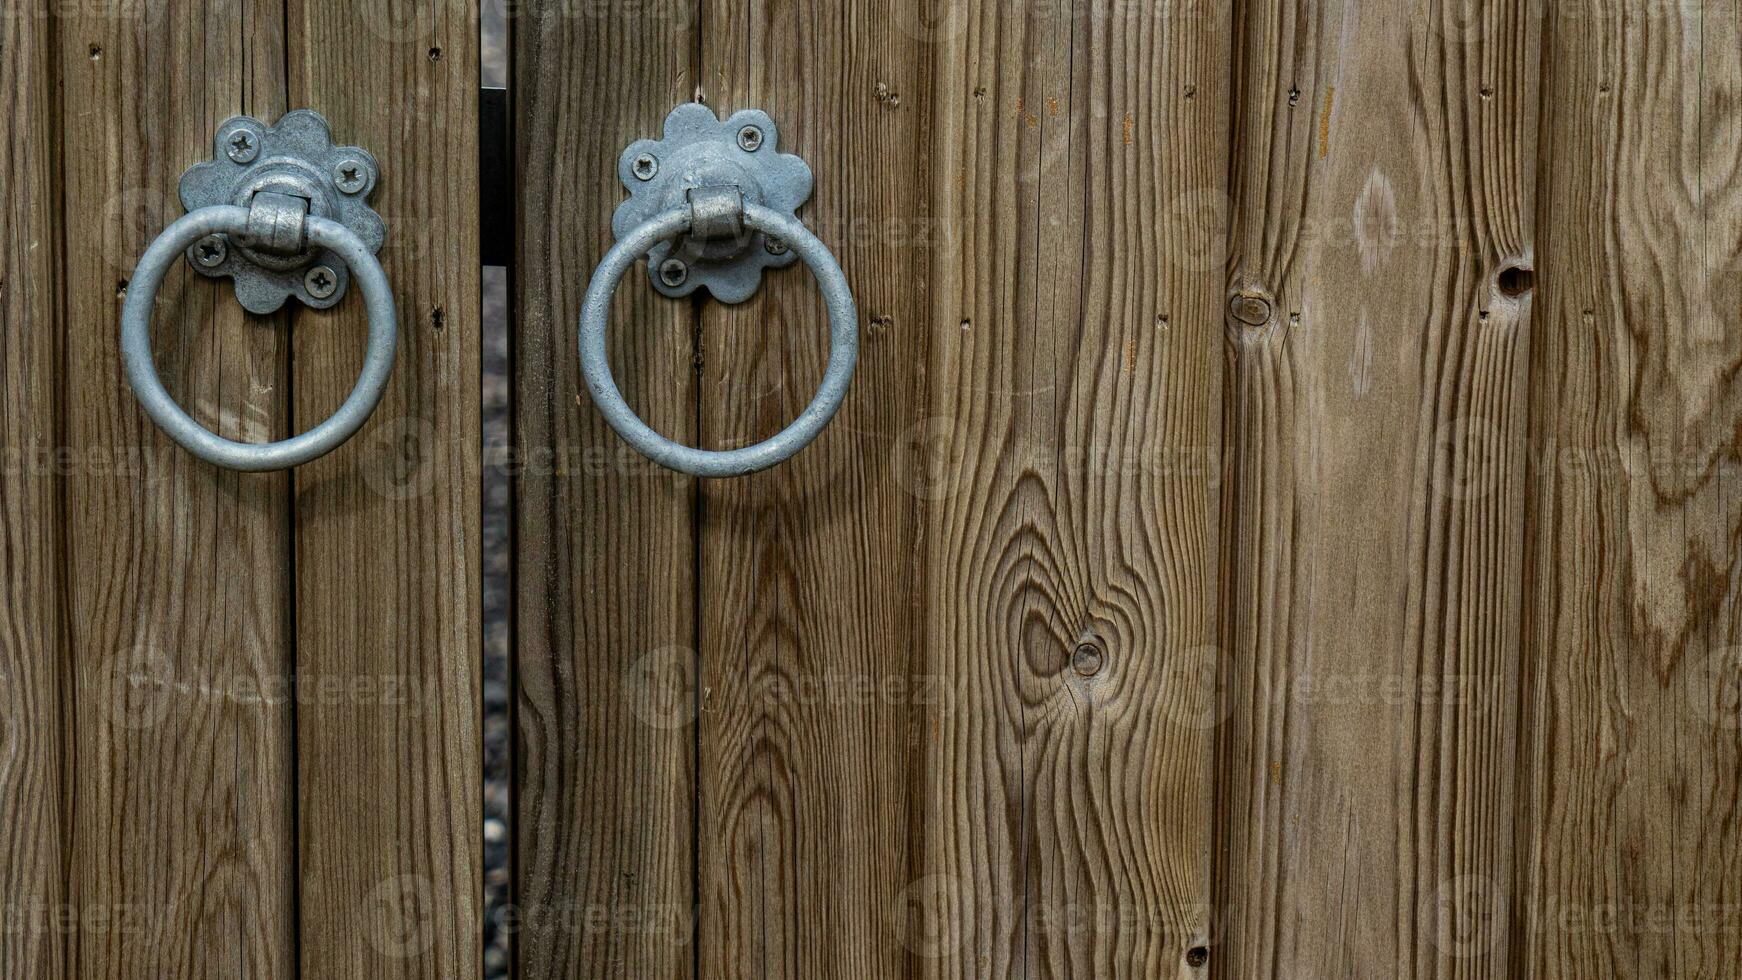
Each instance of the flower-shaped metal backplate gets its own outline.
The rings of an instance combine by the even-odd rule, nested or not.
[[[797,155],[778,152],[778,132],[769,115],[759,110],[741,110],[722,122],[706,104],[686,103],[671,110],[664,123],[662,140],[638,140],[625,149],[619,160],[619,175],[631,196],[618,207],[613,219],[613,232],[619,239],[660,212],[684,205],[691,189],[732,186],[741,190],[744,200],[792,216],[811,194],[814,181],[809,165]],[[790,266],[798,257],[781,243],[767,241],[761,233],[748,230],[732,239],[706,239],[687,235],[649,250],[648,272],[656,290],[675,299],[705,286],[714,298],[725,303],[741,303],[757,291],[765,268]]]
[[[249,207],[257,193],[268,192],[308,201],[308,214],[342,223],[366,243],[372,252],[379,252],[385,237],[385,222],[367,203],[380,175],[374,156],[359,147],[334,145],[329,124],[318,112],[301,108],[286,114],[272,127],[248,116],[231,117],[218,127],[214,142],[214,159],[191,166],[180,179],[181,204],[189,211],[216,204]],[[311,248],[295,254],[279,254],[248,241],[212,235],[218,241],[202,241],[188,250],[188,262],[204,276],[233,278],[237,300],[249,311],[260,315],[277,311],[291,295],[314,309],[335,306],[344,296],[351,275],[345,264],[329,251]]]

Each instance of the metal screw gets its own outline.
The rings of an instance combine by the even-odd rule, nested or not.
[[[637,180],[648,181],[658,174],[659,167],[658,160],[650,154],[644,153],[637,156],[632,164],[632,171]]]
[[[305,289],[314,299],[328,299],[335,293],[338,283],[336,273],[330,268],[324,265],[316,265],[306,273],[304,281]]]
[[[737,135],[738,144],[743,151],[754,153],[762,146],[764,136],[762,131],[757,126],[744,126]]]
[[[348,195],[358,194],[365,186],[368,179],[368,171],[364,164],[355,159],[347,158],[340,161],[333,169],[333,178],[339,190]]]
[[[196,263],[204,268],[215,268],[225,261],[227,254],[227,243],[221,235],[215,234],[206,236],[195,243],[190,251]]]
[[[659,274],[662,282],[669,287],[676,287],[682,285],[687,279],[687,266],[683,261],[673,258],[668,258],[660,265]]]
[[[258,144],[254,135],[245,129],[239,129],[232,132],[226,140],[226,154],[232,161],[243,164],[253,161],[258,154]]]
[[[789,247],[785,242],[778,238],[770,236],[765,238],[764,246],[767,253],[774,256],[779,256],[784,255],[789,251]]]

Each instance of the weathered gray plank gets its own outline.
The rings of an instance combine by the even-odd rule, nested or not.
[[[617,178],[617,156],[634,139],[657,136],[668,109],[692,96],[693,11],[664,3],[598,6],[539,0],[521,5],[511,25],[520,201],[514,350],[517,469],[515,833],[518,865],[519,959],[522,979],[694,977],[693,912],[696,668],[692,481],[657,470],[622,443],[594,410],[580,385],[575,334],[580,302],[592,269],[611,243],[611,214],[625,194]],[[657,430],[684,442],[696,438],[692,307],[656,296],[638,270],[626,277],[612,310],[610,362],[628,400]]]
[[[51,24],[47,18],[0,16],[0,146],[6,149],[0,159],[0,290],[0,435],[5,447],[0,462],[0,825],[9,829],[0,840],[0,976],[61,980],[65,975],[63,932],[66,912],[63,811],[64,743],[59,722],[64,645],[59,606],[61,519],[55,481],[58,329],[60,325],[60,188],[56,177]]]
[[[302,698],[297,715],[301,972],[306,977],[454,979],[476,975],[481,965],[482,804],[480,527],[481,351],[477,175],[478,33],[474,0],[356,4],[346,0],[300,0],[289,5],[291,99],[323,110],[340,140],[369,148],[384,171],[371,203],[390,221],[382,258],[398,302],[400,334],[392,381],[371,421],[349,444],[296,472],[296,665],[304,688],[342,694]],[[360,295],[323,314],[299,311],[293,336],[296,424],[305,428],[332,411],[350,390],[360,368],[367,323]]]
[[[930,694],[918,604],[923,507],[908,441],[926,427],[927,351],[939,335],[925,296],[933,247],[927,160],[936,108],[930,74],[931,48],[911,33],[919,1],[806,5],[731,0],[702,5],[699,93],[721,117],[746,107],[766,110],[779,129],[780,151],[802,155],[817,178],[813,197],[799,213],[840,260],[858,303],[862,348],[850,395],[827,431],[789,463],[749,478],[703,482],[699,492],[699,588],[703,706],[699,724],[699,954],[704,974],[797,978],[887,978],[907,975],[906,894],[918,845],[919,752],[914,742]],[[813,275],[801,266],[768,274],[754,299],[737,306],[701,306],[700,444],[712,448],[747,445],[776,433],[805,407],[822,377],[830,343],[827,316]]]
[[[1305,977],[1496,976],[1507,970],[1523,550],[1529,294],[1521,272],[1531,267],[1538,21],[1520,0],[1384,5],[1260,0],[1241,5],[1228,338],[1225,624],[1227,714],[1219,759],[1217,878],[1225,976]]]
[[[74,465],[64,477],[69,660],[62,681],[69,772],[69,900],[82,913],[67,950],[75,976],[110,979],[254,977],[285,980],[296,975],[292,700],[285,695],[291,669],[289,479],[283,474],[236,474],[198,461],[175,446],[145,418],[123,376],[116,338],[126,280],[144,247],[181,211],[175,186],[187,165],[210,158],[216,124],[239,111],[273,119],[285,109],[283,6],[274,0],[64,6],[55,22],[62,100],[66,276],[62,432]],[[171,271],[157,299],[154,348],[164,383],[195,418],[229,438],[264,440],[289,434],[287,318],[250,319],[235,301],[229,282],[207,280],[184,268]]]
[[[925,722],[924,853],[913,888],[916,972],[924,976],[1140,977],[1199,973],[1210,928],[1209,825],[1218,529],[1213,462],[1219,452],[1220,216],[1190,213],[1201,196],[1222,197],[1227,176],[1228,47],[1226,21],[1154,5],[982,5],[938,8],[925,23],[935,71],[934,210],[948,244],[934,253],[930,283],[930,445],[937,467],[923,550],[927,665],[949,697]]]
[[[1742,398],[1735,371],[1742,360],[1742,178],[1735,155],[1742,119],[1734,94],[1742,79],[1742,42],[1734,4],[1623,2],[1558,4],[1546,24],[1540,263],[1543,282],[1532,373],[1533,442],[1531,599],[1521,756],[1531,764],[1519,811],[1516,977],[1714,978],[1734,976],[1742,963],[1742,713],[1741,497],[1736,483]]]

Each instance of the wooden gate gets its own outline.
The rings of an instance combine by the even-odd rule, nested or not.
[[[477,974],[481,910],[478,702],[478,240],[473,140],[477,83],[477,23],[465,6],[331,0],[15,0],[0,10],[0,185],[5,231],[0,283],[0,426],[7,450],[0,488],[0,840],[0,978],[466,978]],[[188,165],[210,158],[217,124],[239,112],[270,120],[303,105],[323,112],[340,140],[372,148],[384,172],[372,202],[390,227],[381,256],[400,307],[400,342],[390,387],[367,428],[333,455],[285,474],[239,474],[211,467],[175,447],[144,416],[121,370],[116,331],[129,275],[147,244],[181,212],[176,180]],[[281,439],[330,414],[350,389],[363,358],[365,315],[355,295],[326,314],[292,307],[268,319],[245,315],[226,280],[205,280],[178,263],[158,296],[153,346],[167,387],[200,420],[234,439]]]
[[[994,0],[674,1],[602,5],[528,0],[512,23],[520,190],[516,418],[525,467],[518,483],[516,839],[522,977],[1400,977],[1726,977],[1742,969],[1737,498],[1741,294],[1735,88],[1742,78],[1734,5],[1629,0],[998,2]],[[718,109],[764,108],[818,177],[805,218],[839,254],[859,299],[865,348],[851,396],[826,435],[787,466],[745,480],[692,482],[642,464],[605,428],[578,385],[572,332],[587,274],[610,243],[619,151],[692,97]],[[809,277],[793,270],[740,307],[668,302],[633,277],[617,296],[611,354],[631,403],[664,434],[715,448],[768,436],[802,407],[825,361],[822,301]]]
[[[1038,0],[523,0],[509,7],[515,184],[513,908],[499,911],[522,980],[621,978],[1339,977],[1732,978],[1742,969],[1742,505],[1742,176],[1742,38],[1735,0]],[[478,33],[465,0],[0,0],[0,191],[6,230],[0,275],[0,978],[466,978],[481,961]],[[737,481],[693,481],[643,462],[607,428],[579,383],[574,328],[588,277],[612,240],[619,152],[685,101],[766,110],[817,177],[803,217],[840,258],[859,302],[863,350],[848,402],[820,439],[785,466]],[[144,418],[123,376],[115,333],[133,262],[180,209],[174,186],[225,117],[310,107],[378,158],[401,340],[389,395],[353,442],[292,474],[235,475],[192,460]],[[661,432],[695,446],[738,446],[772,433],[806,403],[827,355],[821,294],[794,268],[739,306],[660,299],[637,271],[616,295],[610,353],[629,402]],[[158,297],[153,349],[172,392],[202,420],[237,438],[282,438],[332,411],[362,361],[362,304],[249,318],[223,284],[178,267]]]

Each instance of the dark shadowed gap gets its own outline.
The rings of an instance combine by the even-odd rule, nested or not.
[[[510,768],[512,763],[510,692],[513,688],[510,658],[512,631],[512,482],[508,463],[512,445],[512,407],[509,377],[509,274],[505,266],[489,265],[483,268],[481,299],[482,393],[482,569],[483,649],[484,936],[482,974],[485,980],[507,980],[512,974],[511,936],[503,922],[513,896]],[[480,7],[480,84],[485,88],[506,89],[508,75],[507,18],[504,0],[482,0]],[[505,224],[513,213],[513,188],[483,188],[481,199],[508,202],[508,213],[494,219]],[[509,146],[496,147],[499,159],[508,160]]]

